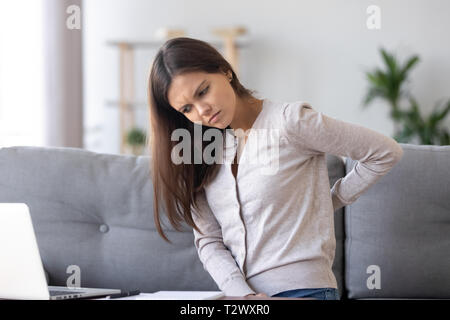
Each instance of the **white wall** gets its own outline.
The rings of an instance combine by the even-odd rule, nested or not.
[[[372,1],[350,0],[341,1],[327,0],[318,1],[294,0],[209,1],[155,0],[89,0],[83,2],[84,59],[85,127],[89,130],[85,138],[85,147],[94,151],[113,153],[119,153],[119,125],[118,110],[105,106],[105,100],[118,98],[118,51],[105,45],[106,40],[129,39],[151,39],[158,27],[169,26],[185,28],[188,36],[205,40],[215,38],[209,30],[221,26],[245,25],[249,30],[250,47],[243,50],[241,56],[241,80],[246,87],[260,91],[260,96],[288,101],[303,100],[308,101],[317,109],[330,116],[346,121],[359,124],[391,136],[393,132],[393,123],[389,116],[389,107],[380,102],[373,103],[366,109],[362,109],[361,104],[367,85],[363,71],[383,65],[377,48],[384,46],[390,51],[394,50],[403,62],[414,53],[420,55],[421,61],[412,71],[410,88],[425,112],[429,111],[437,100],[450,97],[450,42],[448,42],[450,2],[443,0],[420,0]],[[136,93],[143,101],[146,97],[146,78],[149,65],[156,49],[139,52],[136,63]],[[367,15],[366,10],[369,5],[378,5],[381,9],[381,30],[369,30],[366,26]],[[147,111],[144,107],[138,123],[146,125]],[[93,132],[90,128],[100,126],[101,131]],[[450,127],[449,116],[446,122]]]

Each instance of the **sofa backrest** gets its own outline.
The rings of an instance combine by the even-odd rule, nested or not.
[[[138,288],[145,292],[152,292],[160,290],[220,290],[202,265],[195,248],[192,229],[183,224],[183,232],[176,231],[164,216],[162,217],[165,233],[174,244],[166,243],[156,231],[153,218],[153,188],[150,176],[148,156],[101,154],[81,149],[52,147],[12,147],[0,149],[0,202],[23,202],[29,206],[34,227],[44,266],[49,275],[49,285],[65,285],[73,283],[74,270],[78,269],[82,287],[95,287],[128,289]],[[333,267],[342,297],[344,265],[344,225],[344,207],[335,213],[336,255]],[[331,185],[345,173],[345,165],[341,157],[326,155]]]
[[[404,151],[403,158],[384,176],[353,203],[345,208],[345,285],[349,299],[378,298],[450,298],[450,146],[440,146],[400,144]],[[354,160],[346,159],[346,173],[356,165]]]

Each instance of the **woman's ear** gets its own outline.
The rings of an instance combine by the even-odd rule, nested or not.
[[[221,70],[221,73],[225,75],[228,79],[232,78],[232,72],[229,70]]]

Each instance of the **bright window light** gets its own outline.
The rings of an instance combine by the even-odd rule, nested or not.
[[[43,55],[42,0],[0,0],[0,147],[31,145],[41,147],[44,143],[44,117],[43,100],[44,96],[43,75]]]

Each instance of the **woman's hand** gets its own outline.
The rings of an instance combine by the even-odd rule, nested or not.
[[[270,297],[264,293],[259,293],[257,294],[249,294],[244,297],[246,297],[250,296],[263,297]]]

